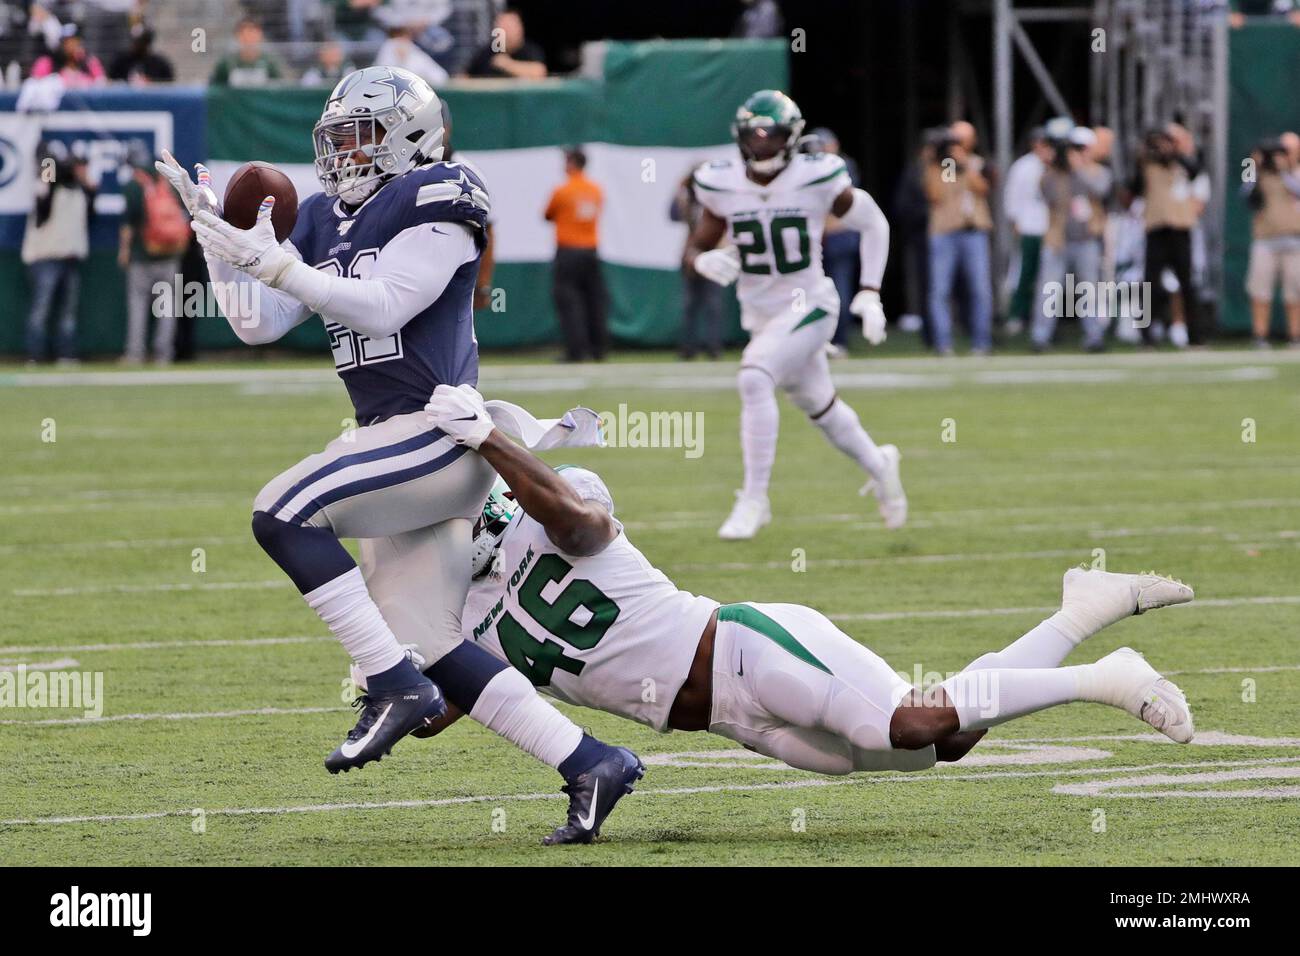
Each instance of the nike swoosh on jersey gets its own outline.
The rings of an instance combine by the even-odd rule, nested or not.
[[[340,748],[342,755],[350,759],[356,756],[374,737],[385,721],[393,705],[390,703],[364,737],[354,743],[350,741],[345,741]]]
[[[593,789],[592,798],[588,812],[584,818],[579,818],[579,825],[586,830],[591,830],[596,816],[598,801],[599,781],[598,779]]]

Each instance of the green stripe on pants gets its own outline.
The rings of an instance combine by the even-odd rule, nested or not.
[[[802,319],[801,319],[791,331],[795,331],[805,326],[816,322],[829,315],[828,311],[819,307],[810,312]]]
[[[798,659],[828,674],[832,673],[829,669],[780,624],[751,605],[747,604],[722,605],[717,612],[718,621],[733,621],[768,638]]]

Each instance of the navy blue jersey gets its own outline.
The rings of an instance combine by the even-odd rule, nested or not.
[[[326,320],[336,370],[346,386],[359,424],[366,425],[395,415],[422,410],[437,384],[476,384],[478,371],[477,345],[473,329],[472,298],[479,262],[479,257],[460,266],[440,297],[393,335],[377,340]],[[461,222],[474,229],[480,256],[489,206],[486,190],[476,173],[464,165],[449,161],[418,168],[389,182],[352,213],[340,201],[319,192],[303,201],[290,239],[307,264],[334,275],[367,279],[382,248],[399,233],[424,223]]]

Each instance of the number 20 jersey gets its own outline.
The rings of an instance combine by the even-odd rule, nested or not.
[[[353,403],[358,423],[368,425],[393,416],[422,410],[437,384],[476,384],[478,369],[477,344],[473,327],[472,296],[480,260],[477,256],[457,269],[441,296],[392,335],[376,340],[329,321],[325,322],[336,369]],[[448,223],[461,223],[474,230],[479,253],[490,204],[484,185],[472,168],[455,162],[441,162],[419,167],[386,183],[361,206],[349,211],[340,201],[318,192],[303,201],[290,241],[308,265],[337,276],[367,279],[386,244],[410,229],[445,230]]]
[[[797,154],[769,184],[760,185],[749,179],[739,153],[735,158],[704,163],[693,173],[692,190],[700,204],[727,223],[726,237],[740,253],[741,272],[736,285],[743,328],[754,333],[774,317],[790,314],[790,310],[806,311],[818,305],[839,303],[833,283],[823,272],[821,245],[825,222],[836,197],[852,185],[843,159],[831,154]]]
[[[562,701],[614,713],[665,731],[670,708],[688,673],[704,629],[718,602],[680,590],[630,543],[620,525],[618,536],[596,556],[567,556],[551,543],[542,524],[520,511],[505,532],[493,572],[471,584],[462,618],[463,636],[524,673],[541,690]],[[613,512],[612,500],[601,478],[586,469],[566,468],[559,472],[584,499],[597,501]]]

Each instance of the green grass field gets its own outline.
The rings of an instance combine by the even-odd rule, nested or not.
[[[782,768],[705,734],[663,736],[606,714],[570,711],[597,735],[635,747],[651,765],[639,791],[610,818],[600,845],[545,850],[538,841],[564,814],[556,775],[467,721],[433,741],[406,740],[384,763],[335,779],[321,761],[352,724],[340,693],[346,657],[249,535],[250,501],[264,482],[335,435],[350,411],[342,388],[319,362],[243,364],[158,374],[87,367],[70,377],[0,371],[0,528],[0,666],[103,673],[103,717],[87,720],[80,709],[0,707],[0,862],[11,865],[168,864],[1294,864],[1300,785],[1300,353],[1220,353],[851,361],[835,366],[842,390],[877,439],[900,445],[913,522],[888,534],[856,491],[861,476],[784,402],[771,525],[755,542],[725,545],[714,536],[740,478],[733,363],[684,365],[646,360],[585,369],[488,361],[482,390],[550,415],[578,402],[602,409],[702,411],[704,454],[689,459],[680,448],[599,448],[552,458],[595,466],[607,480],[632,540],[683,587],[724,600],[794,601],[816,606],[902,671],[947,672],[1010,642],[1056,607],[1063,569],[1103,558],[1111,570],[1161,569],[1195,585],[1198,602],[1123,622],[1083,645],[1070,661],[1092,660],[1127,642],[1189,693],[1201,740],[1179,748],[1119,711],[1088,704],[1055,709],[999,728],[964,762],[919,774],[823,778]]]

